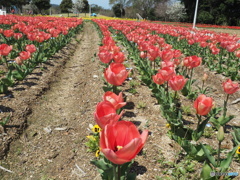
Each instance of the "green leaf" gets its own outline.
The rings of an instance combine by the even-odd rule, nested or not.
[[[235,117],[232,115],[224,118],[219,119],[219,123],[223,126]]]
[[[214,157],[211,155],[210,156],[210,151],[204,146],[206,145],[201,144],[203,150],[206,156],[210,162],[214,167],[217,167],[217,164]]]
[[[221,162],[221,166],[220,164],[221,168],[221,172],[226,172],[230,166],[230,165],[235,154],[238,147],[239,146],[237,146],[233,148],[232,151],[229,152],[227,156],[227,158],[222,161]]]
[[[10,79],[6,78],[3,78],[1,79],[2,83],[3,83],[7,86],[11,86],[15,83]]]
[[[210,173],[213,172],[213,170],[209,164],[207,163],[205,163],[202,169],[201,174],[200,176],[202,180],[214,180],[215,178],[216,177],[212,177],[211,178]]]
[[[201,123],[196,131],[194,131],[193,135],[193,139],[196,141],[198,141],[204,132],[204,130],[206,126],[206,125],[208,122],[210,118],[208,118]]]
[[[234,131],[232,133],[234,142],[236,145],[240,144],[240,128],[234,128]]]

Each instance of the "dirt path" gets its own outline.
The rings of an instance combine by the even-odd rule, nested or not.
[[[11,144],[7,159],[0,164],[14,172],[13,174],[0,171],[3,175],[1,179],[78,179],[82,176],[88,177],[90,173],[97,173],[95,170],[91,171],[89,164],[85,164],[86,160],[82,162],[81,159],[87,159],[88,163],[91,158],[86,152],[86,148],[83,144],[85,138],[89,133],[87,130],[89,123],[93,123],[93,113],[96,104],[100,99],[103,93],[101,88],[103,81],[101,81],[102,73],[99,69],[99,62],[94,62],[94,55],[98,50],[99,37],[92,23],[86,22],[84,27],[80,41],[72,58],[67,62],[65,67],[57,74],[55,82],[51,85],[50,90],[45,93],[33,106],[33,111],[27,121],[29,126],[19,140]],[[85,173],[81,172],[80,167]]]

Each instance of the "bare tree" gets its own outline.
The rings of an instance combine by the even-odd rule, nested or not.
[[[73,12],[79,15],[79,13],[81,13],[84,8],[85,4],[84,4],[83,0],[76,0],[76,1],[73,5]]]
[[[173,4],[169,5],[168,6],[166,13],[169,16],[169,20],[172,21],[173,21],[177,22],[182,20],[186,14],[186,10],[184,5],[180,2],[176,1],[178,2],[174,2]]]
[[[168,2],[167,1],[163,1],[163,2],[158,3],[155,9],[155,14],[162,20],[167,21],[168,19],[166,12],[168,7]]]

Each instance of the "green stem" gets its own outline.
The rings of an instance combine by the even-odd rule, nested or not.
[[[203,80],[201,91],[201,93],[205,93],[203,91],[205,80]]]
[[[6,65],[6,66],[8,70],[8,63],[6,57],[7,56],[2,56],[3,61]]]
[[[169,93],[168,88],[169,90],[168,86],[168,82],[166,82],[166,90],[168,100],[169,98]]]
[[[117,165],[113,164],[113,170],[114,180],[118,180],[117,177],[118,176],[117,171]]]
[[[201,115],[200,117],[197,113],[198,122],[196,132],[198,130],[200,122],[201,122]]]
[[[113,87],[113,91],[116,95],[117,93],[117,86],[113,85],[112,89]]]
[[[219,141],[218,148],[218,153],[217,166],[221,165],[220,164],[220,153],[221,141]]]
[[[176,101],[177,97],[177,92],[179,91],[175,91],[174,97],[174,101]]]
[[[118,171],[118,180],[122,179],[121,178],[121,166],[119,165],[117,165]]]
[[[189,95],[191,93],[191,89],[192,79],[193,72],[193,68],[192,67],[191,71],[189,85],[188,89],[189,91]]]
[[[226,117],[227,107],[227,103],[229,98],[229,94],[227,94],[226,100],[224,102],[224,110],[223,114],[224,118]]]

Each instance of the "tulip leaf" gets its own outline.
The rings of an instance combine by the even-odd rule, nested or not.
[[[233,148],[232,151],[229,152],[227,156],[227,158],[222,161],[221,162],[221,166],[220,164],[221,170],[221,172],[226,172],[228,168],[229,168],[233,158],[235,154],[238,147],[239,146],[237,146]]]
[[[211,117],[209,121],[218,129],[220,126],[219,122],[216,118],[212,117]]]
[[[202,122],[199,126],[196,131],[194,131],[193,135],[193,139],[196,141],[198,141],[204,132],[204,130],[206,126],[206,125],[208,122],[210,118],[208,118]]]
[[[101,175],[102,179],[105,180],[110,180],[114,179],[114,176],[112,172],[113,172],[113,168],[114,168],[112,164],[109,162],[108,161],[106,158],[101,158],[101,159],[89,161],[92,163],[90,164],[93,164],[98,167],[98,170]]]
[[[224,125],[234,118],[234,116],[232,115],[227,117],[226,117],[219,120],[220,125],[224,126],[222,125]]]
[[[234,132],[233,130],[232,134],[234,142],[236,145],[240,144],[240,128],[234,128]]]
[[[214,167],[217,167],[217,164],[214,157],[211,155],[210,156],[210,151],[204,146],[206,145],[201,144],[203,150],[206,156],[210,162]]]
[[[209,164],[207,163],[205,164],[204,165],[202,169],[201,174],[201,176],[200,174],[201,179],[206,180],[214,180],[215,179],[214,175],[212,178],[211,176],[211,172],[213,172],[213,170]]]

